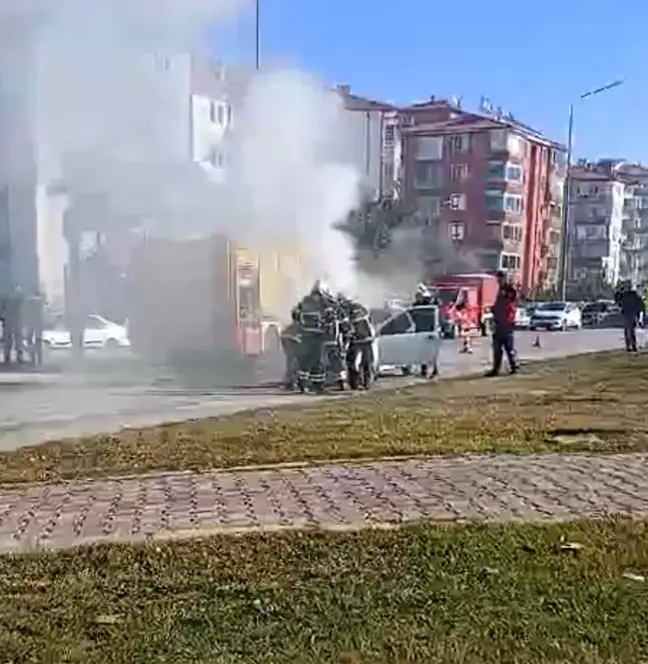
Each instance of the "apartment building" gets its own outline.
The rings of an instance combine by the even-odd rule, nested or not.
[[[563,146],[509,117],[488,116],[464,111],[456,104],[433,98],[401,110],[403,145],[403,194],[418,211],[421,221],[441,243],[448,240],[456,252],[471,252],[475,269],[490,270],[505,269],[526,293],[553,288],[557,284],[561,233],[562,191],[564,179]]]
[[[621,260],[620,270],[622,277],[630,279],[638,286],[648,283],[648,168],[640,164],[633,164],[621,161],[617,166],[617,171],[628,179],[625,189],[624,211],[622,225],[622,233]]]
[[[401,175],[402,145],[400,133],[400,111],[393,105],[373,100],[353,94],[350,85],[337,85],[337,91],[347,112],[346,116],[350,138],[350,159],[363,178],[363,183],[375,198],[386,199],[397,198],[400,194],[399,188]]]
[[[614,285],[623,275],[624,263],[622,259],[622,251],[624,234],[623,227],[627,208],[626,197],[633,182],[620,172],[616,164],[611,162],[600,162],[596,164],[580,161],[573,170],[571,176],[568,252],[568,274],[570,279],[574,281],[597,283],[601,281]]]

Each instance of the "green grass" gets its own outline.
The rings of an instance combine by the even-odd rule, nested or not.
[[[0,482],[38,481],[166,470],[195,470],[242,465],[423,454],[456,454],[470,452],[538,452],[550,450],[630,451],[648,449],[648,421],[645,404],[648,391],[648,353],[635,356],[615,352],[579,356],[529,367],[519,376],[494,379],[466,378],[442,381],[399,390],[384,390],[348,399],[324,401],[316,396],[307,404],[127,431],[116,434],[55,442],[0,455]]]
[[[645,524],[620,520],[544,526],[520,525],[419,526],[389,531],[365,531],[353,534],[296,534],[225,537],[133,547],[119,546],[18,557],[0,556],[0,660],[13,662],[225,664],[406,663],[427,664],[461,662],[465,664],[642,662],[648,660],[648,567],[648,531]],[[583,546],[570,551],[573,541]]]

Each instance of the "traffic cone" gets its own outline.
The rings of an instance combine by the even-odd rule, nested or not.
[[[533,343],[533,347],[537,348],[541,348],[540,334],[538,333],[537,332],[536,337]]]

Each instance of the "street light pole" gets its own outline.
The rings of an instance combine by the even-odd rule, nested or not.
[[[566,170],[563,187],[563,202],[561,222],[560,265],[559,275],[560,291],[560,299],[566,302],[566,292],[568,276],[568,263],[567,256],[570,246],[569,238],[570,226],[570,201],[571,179],[571,169],[573,142],[574,104],[570,102],[569,109],[568,134],[567,145]]]
[[[260,69],[260,0],[255,0],[255,70],[258,72]]]
[[[573,146],[574,108],[574,104],[570,102],[569,109],[568,134],[567,144],[566,167],[563,190],[563,204],[561,224],[561,249],[559,279],[561,299],[565,302],[568,277],[568,254],[570,250],[571,218],[571,178]],[[621,79],[582,94],[578,99],[582,100],[622,85],[626,79]]]

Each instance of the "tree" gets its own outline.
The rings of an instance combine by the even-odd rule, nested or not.
[[[387,251],[392,243],[394,231],[406,224],[411,214],[401,201],[386,199],[380,200],[365,198],[357,209],[351,211],[344,222],[339,223],[337,228],[352,238],[355,245],[357,257],[369,253],[375,258]]]

